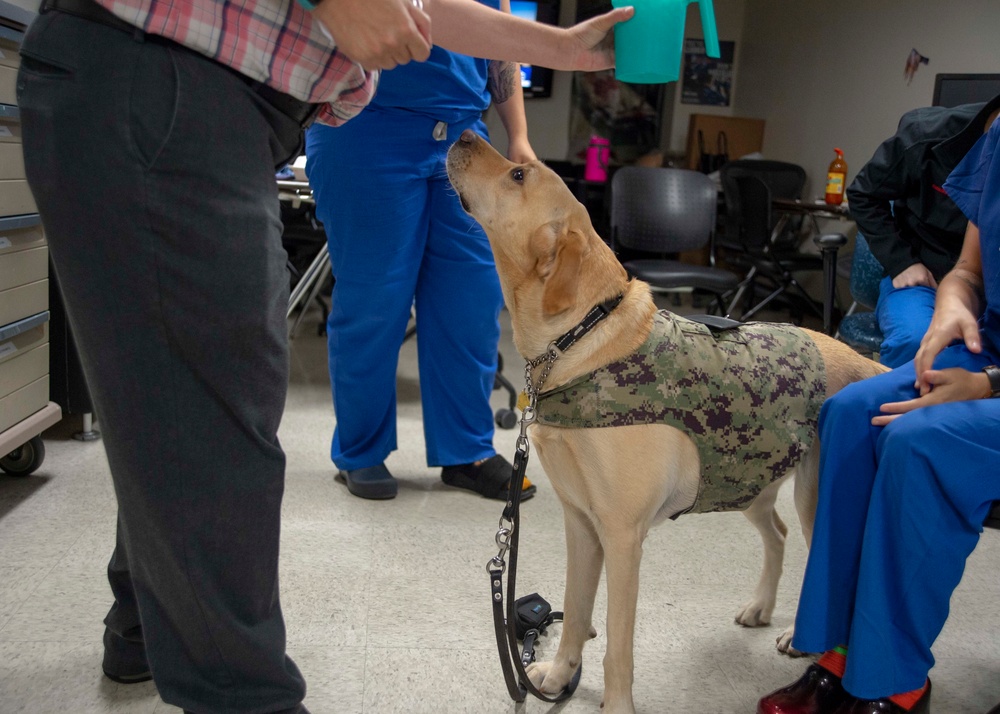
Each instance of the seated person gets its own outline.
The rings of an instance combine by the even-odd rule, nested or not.
[[[757,714],[811,714],[928,713],[931,688],[928,673],[934,662],[931,647],[947,619],[950,596],[960,581],[967,558],[977,544],[984,519],[1000,493],[1000,475],[994,467],[1000,457],[1000,398],[1000,371],[1000,317],[1000,122],[996,122],[950,175],[943,188],[970,220],[958,263],[940,282],[933,318],[914,361],[866,381],[849,386],[826,402],[820,417],[821,466],[816,521],[797,614],[793,645],[797,650],[826,653],[796,682],[761,698]]]
[[[930,322],[938,282],[953,266],[961,248],[966,224],[965,216],[940,187],[947,176],[1000,113],[999,95],[989,102],[950,107],[925,107],[908,112],[901,118],[896,133],[882,144],[846,190],[851,214],[885,272],[875,313],[883,336],[879,359],[887,366],[896,367],[912,359]]]

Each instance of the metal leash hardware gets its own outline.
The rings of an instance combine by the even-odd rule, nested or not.
[[[525,637],[525,647],[519,658],[514,620],[516,571],[520,499],[530,450],[526,429],[535,421],[537,397],[559,353],[553,344],[546,353],[526,363],[525,373],[526,387],[529,403],[522,411],[509,490],[509,499],[501,516],[495,540],[499,550],[497,555],[488,562],[486,568],[490,578],[495,633],[504,677],[511,699],[519,703],[524,701],[528,692],[541,700],[552,703],[562,701],[572,695],[579,683],[582,667],[578,668],[567,687],[555,697],[545,695],[531,683],[525,668],[533,660],[534,638]],[[505,612],[502,579],[507,568],[506,555],[510,553],[510,570],[508,574],[508,602]],[[545,361],[545,367],[537,383],[532,380],[532,370]]]

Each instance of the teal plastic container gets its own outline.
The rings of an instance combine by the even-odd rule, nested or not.
[[[691,2],[698,2],[699,6],[707,56],[716,58],[720,56],[717,28],[712,0],[611,0],[614,7],[634,6],[636,12],[631,19],[615,26],[616,79],[624,82],[640,84],[654,84],[678,81],[684,38],[684,30],[687,7]]]

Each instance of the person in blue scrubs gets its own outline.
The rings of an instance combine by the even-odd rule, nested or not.
[[[820,418],[821,464],[817,515],[796,621],[793,646],[803,652],[826,652],[800,680],[759,700],[758,714],[840,714],[929,712],[931,647],[948,617],[950,596],[961,579],[967,557],[975,548],[992,503],[1000,498],[1000,440],[1000,391],[1000,243],[1000,122],[994,122],[950,175],[943,187],[970,221],[958,263],[940,282],[933,319],[914,360],[874,378],[850,386],[825,402]]]
[[[490,401],[498,361],[499,315],[503,300],[489,243],[480,226],[464,212],[445,172],[447,148],[469,127],[488,140],[483,114],[493,102],[508,135],[508,157],[519,164],[536,158],[528,140],[518,65],[473,58],[434,47],[427,62],[412,62],[383,73],[374,99],[362,114],[339,128],[313,124],[306,136],[306,170],[316,201],[316,213],[326,229],[334,281],[328,327],[329,366],[336,422],[330,455],[352,495],[383,500],[397,495],[397,483],[383,462],[396,447],[396,374],[398,355],[413,307],[416,314],[418,356],[426,454],[429,466],[441,466],[443,481],[491,497],[505,499],[512,466],[493,447],[494,421]],[[509,0],[483,0],[483,4],[510,12]],[[535,487],[525,484],[529,498]]]

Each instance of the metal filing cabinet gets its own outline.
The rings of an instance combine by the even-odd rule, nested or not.
[[[19,62],[18,47],[33,14],[13,4],[0,0],[0,469],[12,475],[25,475],[35,470],[44,458],[44,449],[39,434],[61,419],[61,407],[49,401],[49,372],[48,251],[40,219],[25,177],[15,86]]]

